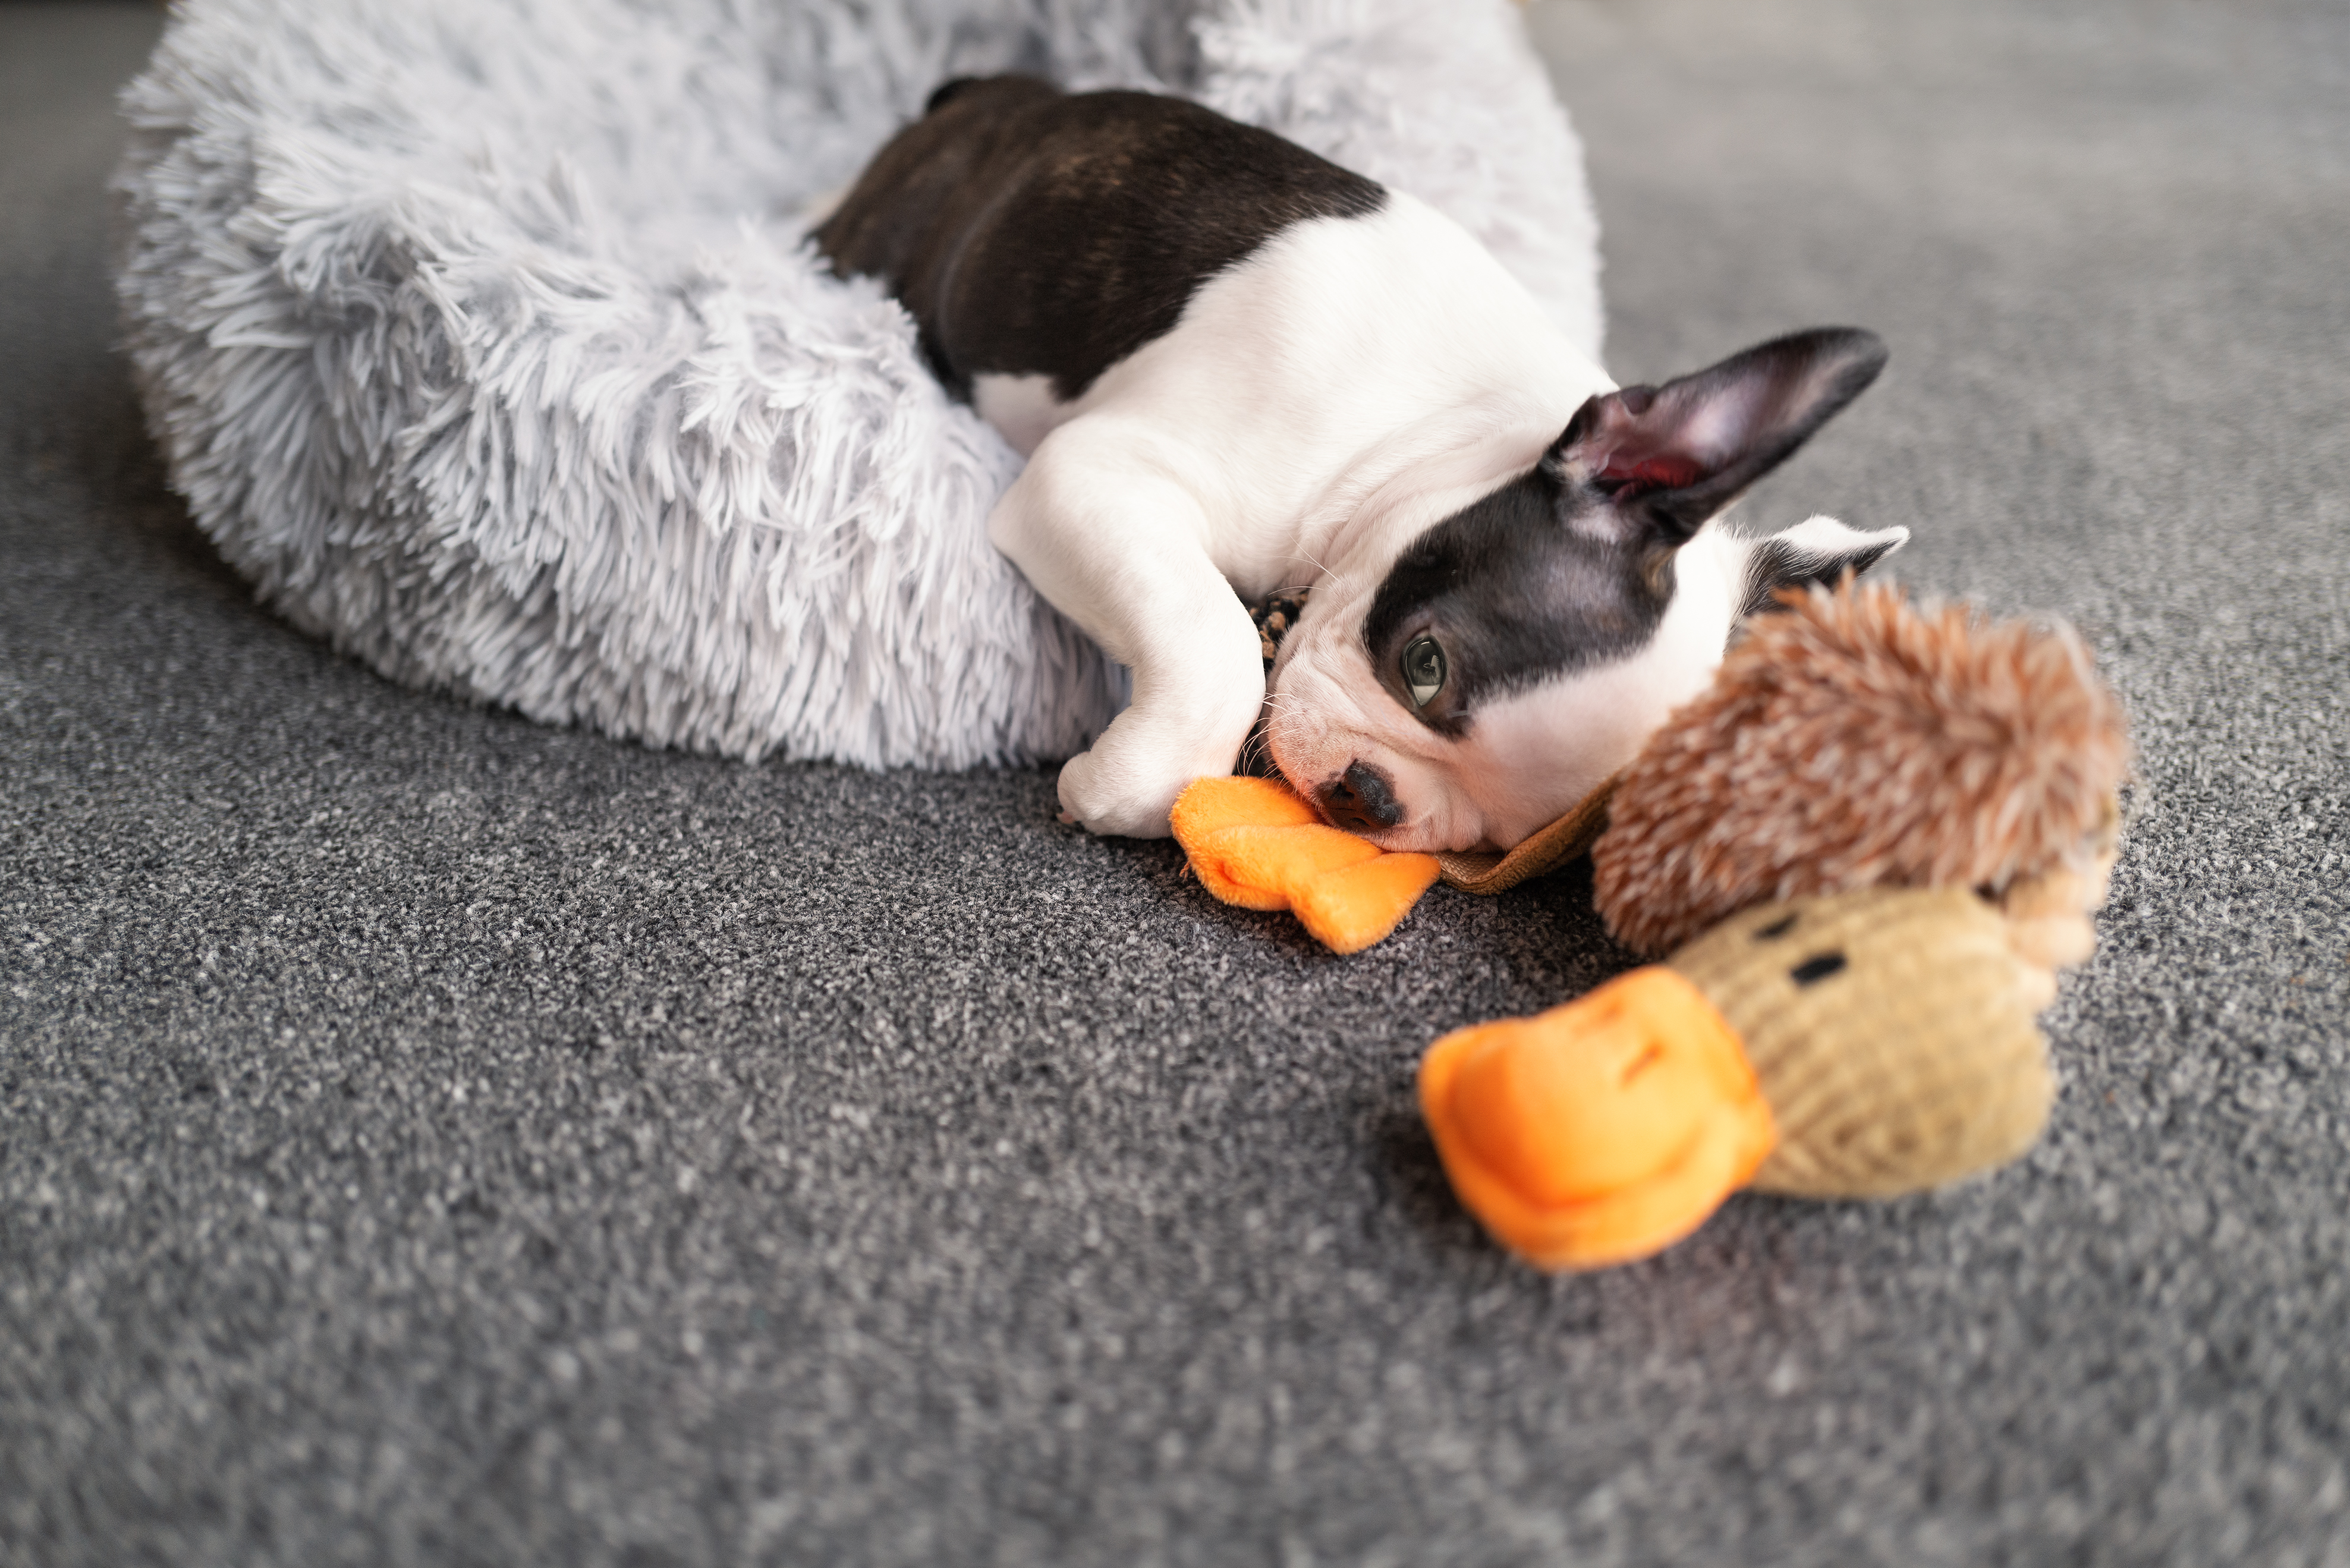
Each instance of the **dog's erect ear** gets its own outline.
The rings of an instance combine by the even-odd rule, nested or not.
[[[1560,479],[1594,487],[1609,496],[1620,513],[1640,518],[1662,543],[1679,545],[1754,482],[1794,453],[1812,433],[1868,386],[1885,364],[1887,351],[1876,335],[1857,328],[1821,328],[1781,337],[1743,351],[1711,368],[1657,387],[1633,386],[1587,400],[1544,461]]]

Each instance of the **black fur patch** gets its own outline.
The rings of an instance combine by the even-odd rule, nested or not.
[[[1544,463],[1430,529],[1390,569],[1364,619],[1366,649],[1384,685],[1409,711],[1413,710],[1399,668],[1403,649],[1423,633],[1435,637],[1446,655],[1445,686],[1416,716],[1444,733],[1461,734],[1482,701],[1631,654],[1650,640],[1676,589],[1673,550],[1631,531],[1574,526],[1578,516],[1600,518],[1610,513],[1607,498],[1562,479]]]
[[[837,274],[879,276],[916,318],[924,351],[945,386],[965,400],[980,374],[1047,375],[1060,400],[1076,399],[1108,368],[1172,328],[1198,287],[1295,223],[1320,217],[1364,217],[1383,207],[1385,189],[1267,132],[1241,125],[1186,100],[1121,90],[1071,96],[1031,77],[950,81],[933,94],[931,111],[886,145],[815,239]]]
[[[949,102],[967,90],[979,85],[988,78],[967,77],[949,78],[934,89],[926,101],[922,112],[925,117],[935,113]]]

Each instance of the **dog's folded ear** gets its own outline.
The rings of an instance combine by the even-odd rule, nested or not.
[[[1794,452],[1818,428],[1871,384],[1886,362],[1887,349],[1877,335],[1857,328],[1830,327],[1797,333],[1752,348],[1705,369],[1657,387],[1633,386],[1589,399],[1545,455],[1544,462],[1562,482],[1597,489],[1621,514],[1638,518],[1662,544],[1678,545],[1762,476]]]
[[[1740,611],[1742,618],[1782,607],[1776,597],[1783,590],[1814,586],[1834,587],[1848,575],[1858,575],[1908,541],[1908,530],[1897,526],[1865,534],[1825,515],[1817,515],[1780,533],[1752,541],[1745,566],[1742,601]]]

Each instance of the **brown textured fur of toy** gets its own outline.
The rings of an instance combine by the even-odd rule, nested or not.
[[[2069,870],[2078,877],[2065,888],[2079,909],[2097,902],[2118,789],[2130,761],[2123,713],[2076,635],[2064,626],[1989,622],[1960,605],[1919,610],[1889,586],[1783,595],[1785,611],[1758,617],[1704,694],[1671,715],[1619,779],[1607,829],[1593,848],[1596,903],[1617,938],[1642,953],[1662,953],[1743,909],[1875,886],[1976,888],[1996,898],[2016,884]]]

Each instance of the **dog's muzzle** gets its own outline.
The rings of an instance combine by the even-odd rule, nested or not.
[[[1343,774],[1318,786],[1317,794],[1320,809],[1333,825],[1351,832],[1368,833],[1396,826],[1405,819],[1405,808],[1396,798],[1390,779],[1378,769],[1357,760],[1350,763]]]

